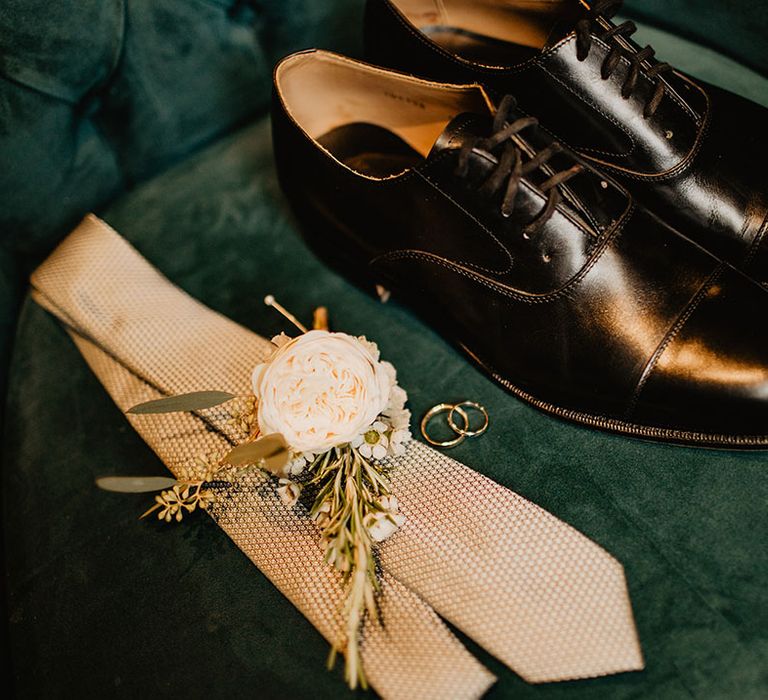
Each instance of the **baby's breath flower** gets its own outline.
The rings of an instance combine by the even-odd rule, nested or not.
[[[293,506],[298,500],[302,490],[300,485],[288,479],[280,478],[277,493],[283,504],[289,507]]]
[[[329,519],[329,515],[331,508],[331,504],[328,500],[324,500],[317,508],[314,508],[312,516],[318,527],[322,528],[326,524]]]
[[[399,456],[405,453],[406,449],[405,445],[411,438],[411,432],[406,428],[401,428],[399,429],[394,429],[391,433],[389,439],[389,453],[395,456]]]
[[[385,417],[392,427],[397,430],[405,429],[406,430],[409,428],[411,419],[411,412],[407,409],[401,409],[403,410],[394,411],[385,415]]]
[[[399,385],[395,384],[391,389],[388,405],[384,411],[384,415],[393,415],[397,413],[402,412],[407,401],[407,394]]]
[[[397,499],[394,494],[390,494],[381,497],[379,501],[380,506],[386,511],[389,511],[395,513],[399,512],[399,504]]]
[[[396,532],[406,520],[401,513],[379,512],[369,514],[366,519],[365,524],[372,539],[377,542],[382,542]]]
[[[380,358],[380,352],[378,347],[376,343],[368,340],[365,336],[358,336],[357,339],[368,351],[374,360],[378,362]]]

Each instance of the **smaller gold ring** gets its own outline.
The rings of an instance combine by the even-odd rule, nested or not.
[[[444,441],[439,441],[432,438],[427,431],[427,427],[432,418],[442,413],[455,411],[464,419],[465,429],[469,426],[469,419],[465,411],[461,407],[451,404],[441,403],[429,409],[421,421],[421,432],[426,441],[430,444],[437,447],[448,448],[454,447],[460,444],[466,439],[466,435],[454,430],[457,434],[456,438]]]
[[[449,410],[447,421],[452,430],[459,435],[466,437],[474,437],[483,434],[487,429],[489,425],[489,416],[487,411],[484,406],[476,402],[470,401],[462,401]],[[470,424],[468,420],[466,411],[462,411],[462,407],[470,408],[479,412],[483,415],[484,421],[480,427],[474,430],[468,430]],[[461,412],[464,423],[464,429],[460,428],[454,421],[454,412]]]

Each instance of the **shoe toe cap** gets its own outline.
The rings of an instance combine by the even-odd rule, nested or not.
[[[768,302],[768,291],[725,265],[694,297],[672,327],[649,361],[638,383],[633,401],[632,418],[636,422],[712,436],[724,436],[737,445],[741,442],[746,446],[768,446]]]

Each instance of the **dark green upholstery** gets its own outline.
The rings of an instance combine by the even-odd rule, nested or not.
[[[768,25],[768,3],[752,0],[626,0],[624,13],[717,49],[768,76],[768,43],[765,38]]]
[[[360,2],[315,3],[310,0],[294,0],[268,5],[272,9],[254,11],[250,4],[231,0],[122,0],[52,3],[41,0],[5,0],[0,10],[0,185],[2,242],[7,249],[28,253],[44,252],[88,210],[104,204],[115,195],[154,174],[218,136],[264,112],[268,100],[273,62],[286,52],[351,32],[348,7]]]
[[[376,338],[385,357],[395,363],[416,415],[438,401],[470,397],[488,406],[493,422],[488,435],[457,448],[454,456],[543,506],[603,545],[624,562],[648,667],[644,672],[594,680],[542,686],[527,685],[480,650],[471,647],[501,677],[489,698],[581,699],[688,698],[756,700],[768,697],[768,549],[768,455],[698,450],[645,443],[589,431],[550,419],[505,394],[394,301],[384,307],[320,265],[303,245],[279,193],[272,163],[268,120],[263,115],[236,129],[266,104],[268,66],[278,54],[305,43],[344,48],[353,34],[360,3],[272,2],[255,13],[244,7],[231,20],[212,0],[148,0],[135,7],[175,7],[175,13],[199,13],[184,34],[236,33],[248,61],[236,53],[218,75],[229,84],[213,86],[211,76],[187,76],[196,98],[167,92],[169,126],[150,138],[161,147],[150,164],[139,156],[151,141],[138,118],[112,126],[109,153],[122,153],[113,191],[97,194],[103,170],[80,173],[82,188],[94,188],[83,207],[114,199],[99,212],[172,280],[214,308],[266,336],[285,327],[260,301],[271,292],[303,319],[320,303],[330,306],[334,327]],[[19,697],[176,697],[345,698],[341,672],[325,673],[326,642],[214,525],[203,517],[173,528],[136,520],[147,498],[104,493],[93,487],[93,476],[104,474],[160,474],[163,467],[113,405],[60,325],[27,299],[16,330],[5,426],[3,485],[11,649]],[[662,56],[672,56],[679,67],[768,103],[768,81],[703,49],[645,29]],[[4,205],[14,192],[35,199],[18,208],[28,230],[12,246],[39,253],[78,210],[74,204],[63,215],[62,179],[37,195],[0,173]],[[0,153],[7,154],[7,138],[34,151],[38,163],[19,164],[45,184],[55,175],[53,141],[72,124],[70,116],[48,134],[30,111],[15,130],[0,129]],[[136,53],[135,86],[152,85],[143,96],[161,89],[155,62],[139,68],[140,58],[163,62],[161,42]],[[162,31],[156,14],[146,32]],[[131,179],[145,181],[118,197]],[[75,69],[68,85],[83,87]],[[258,42],[250,36],[250,21],[256,22]],[[18,267],[0,267],[13,280]],[[248,107],[233,99],[238,89]],[[177,31],[178,18],[163,31]],[[33,143],[45,138],[51,149]]]
[[[331,45],[359,53],[359,24],[362,0],[292,0],[264,3],[235,0],[80,0],[60,3],[43,0],[4,0],[0,5],[0,396],[4,393],[9,347],[27,274],[86,212],[99,207],[210,142],[264,113],[269,100],[272,64],[284,54],[310,45]]]

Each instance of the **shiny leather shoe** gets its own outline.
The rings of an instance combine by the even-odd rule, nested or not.
[[[594,0],[591,10],[578,0],[515,2],[507,0],[368,0],[366,19],[366,48],[369,59],[378,64],[443,81],[483,84],[495,100],[510,92],[518,98],[521,109],[540,118],[541,124],[559,140],[620,180],[646,207],[717,256],[732,263],[763,284],[768,284],[768,182],[764,165],[768,160],[768,110],[722,89],[694,80],[655,58],[652,47],[641,48],[630,38],[636,27],[629,21],[616,25],[610,19],[622,3],[618,0]]]
[[[311,245],[320,257],[360,284],[384,286],[467,352],[488,374],[514,394],[546,412],[582,424],[634,436],[692,444],[746,448],[768,446],[768,325],[755,320],[768,317],[768,291],[683,237],[639,205],[622,186],[558,144],[536,127],[536,120],[515,110],[514,100],[504,97],[496,111],[482,87],[436,84],[317,50],[286,57],[275,70],[273,136],[278,176]]]

